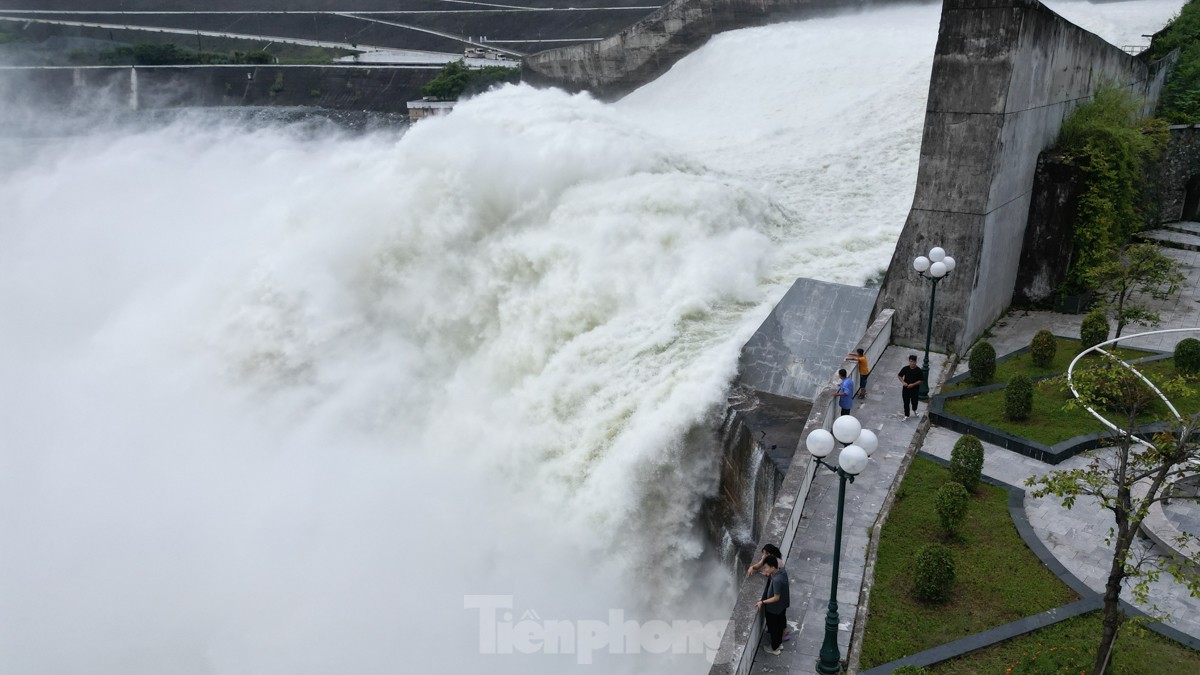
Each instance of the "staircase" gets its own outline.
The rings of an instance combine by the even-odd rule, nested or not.
[[[1176,222],[1163,224],[1162,229],[1143,231],[1136,236],[1143,241],[1168,247],[1193,251],[1200,251],[1200,223],[1185,221]]]

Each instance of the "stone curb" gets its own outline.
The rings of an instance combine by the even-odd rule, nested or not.
[[[992,392],[1004,388],[1003,382],[933,396],[929,406],[929,413],[934,423],[960,434],[971,434],[989,443],[1051,465],[1055,465],[1082,452],[1106,446],[1110,435],[1106,432],[1091,433],[1071,438],[1050,446],[944,411],[947,400]],[[1159,353],[1131,361],[1130,363],[1144,363],[1172,358],[1171,353]],[[1163,430],[1160,425],[1152,424],[1138,428],[1141,433],[1152,433]],[[1000,363],[1028,351],[1028,346],[1007,354],[996,362]],[[951,379],[947,384],[951,384],[964,381],[970,373],[965,373]],[[1032,379],[1036,382],[1063,375],[1058,373]]]
[[[904,665],[928,666],[962,656],[1071,618],[1103,609],[1103,594],[1091,589],[1074,575],[1051,553],[1037,536],[1028,520],[1024,507],[1025,493],[1023,489],[985,475],[980,477],[983,482],[1005,489],[1009,493],[1008,506],[1010,515],[1023,541],[1045,566],[1080,596],[1080,600],[945,644],[863,671],[861,675],[885,675]],[[1200,651],[1200,639],[1155,621],[1146,625],[1147,629],[1194,650]],[[1122,599],[1122,611],[1128,616],[1149,617],[1142,611]],[[920,450],[918,455],[944,466],[948,466],[948,461]]]

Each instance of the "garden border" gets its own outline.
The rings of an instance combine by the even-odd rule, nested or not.
[[[1046,567],[1080,596],[1079,600],[941,645],[862,671],[862,675],[885,675],[902,666],[911,665],[926,667],[968,654],[1080,615],[1103,609],[1103,594],[1088,587],[1055,558],[1035,534],[1024,509],[1025,490],[984,474],[980,481],[1005,489],[1009,493],[1008,504],[1009,514],[1023,541]],[[1193,650],[1200,651],[1200,639],[1158,622],[1146,623],[1146,628]],[[1147,617],[1144,612],[1122,600],[1122,611],[1130,616]],[[949,461],[921,450],[916,455],[948,467]]]
[[[1055,465],[1082,452],[1106,446],[1111,433],[1106,431],[1077,436],[1049,446],[981,423],[975,420],[945,412],[945,404],[947,400],[988,393],[1004,388],[1007,383],[994,383],[945,394],[939,393],[931,398],[928,409],[931,422],[960,434],[971,434],[989,443],[1051,465]],[[1150,356],[1134,359],[1128,363],[1145,363],[1172,358],[1173,353],[1141,350],[1151,352]],[[1022,347],[996,360],[998,364],[1030,351],[1028,347]],[[1157,423],[1139,427],[1139,432],[1153,433],[1162,429]],[[970,376],[968,371],[952,378],[945,385],[957,384],[964,381]],[[1060,376],[1063,372],[1031,378],[1035,382]]]

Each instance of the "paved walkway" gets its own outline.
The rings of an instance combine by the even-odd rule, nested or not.
[[[890,345],[873,368],[866,401],[857,401],[853,414],[864,426],[877,434],[880,444],[868,467],[846,490],[841,561],[838,586],[839,643],[842,659],[846,658],[863,577],[869,530],[873,525],[908,447],[925,412],[923,403],[920,416],[903,422],[899,386],[896,376],[913,350]],[[824,638],[825,618],[830,593],[838,479],[834,473],[821,469],[814,479],[791,553],[786,563],[791,585],[791,604],[787,617],[798,624],[797,632],[784,646],[780,657],[758,650],[751,673],[815,673],[815,665]],[[931,372],[935,378],[943,369],[945,356],[931,353]],[[769,648],[769,638],[764,634],[763,642]],[[831,456],[836,462],[836,451]]]
[[[1093,590],[1103,593],[1113,549],[1104,542],[1114,522],[1112,513],[1101,508],[1093,498],[1080,498],[1072,509],[1066,509],[1052,496],[1035,499],[1026,494],[1024,505],[1028,519],[1038,537],[1066,568]],[[1055,469],[1066,470],[1085,467],[1090,459],[1083,455],[1073,457],[1054,467],[984,442],[985,455],[984,474],[1022,488],[1026,479]],[[1171,616],[1167,624],[1191,636],[1200,638],[1200,599],[1192,598],[1184,587],[1167,578],[1151,585],[1151,605],[1138,605],[1146,612],[1157,615],[1152,605]],[[961,435],[935,426],[927,435],[921,450],[948,460],[953,445]],[[1137,540],[1135,546],[1153,546],[1146,542]],[[1123,599],[1133,602],[1128,593],[1123,593]]]
[[[866,471],[847,490],[838,598],[839,612],[839,648],[845,660],[861,586],[869,533],[906,450],[916,433],[918,421],[901,422],[899,392],[894,374],[902,367],[911,349],[890,346],[876,365],[870,382],[871,397],[855,409],[854,415],[880,438],[880,447]],[[785,644],[780,657],[758,650],[751,673],[813,673],[824,635],[824,619],[829,596],[838,478],[824,469],[816,476],[787,566],[792,588],[789,620],[798,623],[796,635]],[[1103,590],[1112,550],[1104,541],[1112,524],[1112,514],[1081,498],[1072,510],[1065,509],[1052,497],[1036,499],[1026,496],[1025,507],[1032,527],[1051,552],[1076,576],[1094,590]],[[1059,336],[1077,336],[1083,316],[1017,310],[996,321],[989,338],[999,356],[1028,345],[1036,331],[1047,328]],[[1164,249],[1164,253],[1181,262],[1186,278],[1182,293],[1165,302],[1146,302],[1160,311],[1163,321],[1158,329],[1200,327],[1200,252]],[[1200,639],[1200,602],[1171,580],[1161,580],[1152,586],[1153,605],[1172,616],[1169,625]],[[1028,477],[1056,468],[985,443],[985,474],[1020,487]],[[933,427],[921,449],[947,459],[959,434]],[[1127,345],[1169,351],[1181,338],[1200,336],[1182,333],[1130,341]],[[1057,466],[1064,470],[1082,465],[1088,460],[1080,455]],[[941,355],[931,355],[931,372],[941,373],[945,360]],[[1128,326],[1125,334],[1150,330],[1139,326]],[[955,374],[967,371],[965,357]]]

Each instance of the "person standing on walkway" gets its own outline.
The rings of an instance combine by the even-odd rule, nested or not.
[[[780,655],[786,624],[786,610],[790,604],[790,590],[787,572],[775,556],[769,555],[764,559],[763,570],[769,576],[762,597],[755,607],[762,609],[770,637],[770,648],[766,651],[774,655]]]
[[[849,353],[845,360],[858,362],[859,382],[859,388],[857,394],[858,399],[865,399],[866,395],[866,386],[870,370],[867,358],[863,349],[859,348],[853,352]]]
[[[846,369],[839,369],[838,374],[842,379],[838,391],[833,394],[838,400],[840,408],[840,415],[849,415],[853,404],[854,386],[852,379],[848,376]]]
[[[762,568],[768,556],[774,556],[781,561],[783,557],[781,551],[774,544],[765,544],[762,550],[762,554],[759,561],[753,564],[747,569],[746,576],[748,577]]]
[[[923,372],[917,365],[917,355],[910,355],[908,359],[908,365],[901,369],[898,374],[898,378],[902,386],[902,395],[904,415],[904,420],[908,420],[910,406],[913,414],[917,414],[920,386],[923,379]]]

